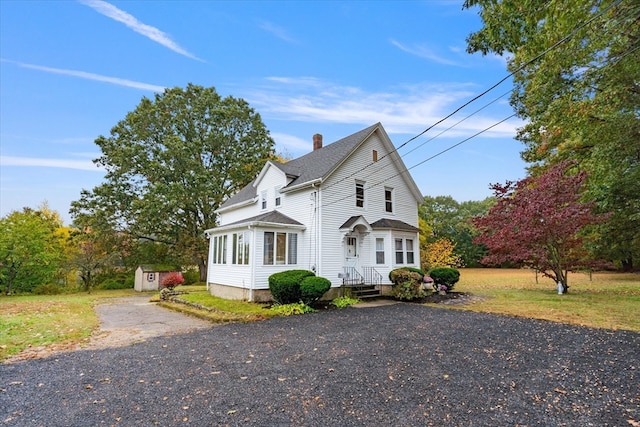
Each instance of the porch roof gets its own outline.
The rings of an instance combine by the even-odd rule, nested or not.
[[[257,215],[253,217],[247,218],[215,228],[210,229],[205,231],[205,234],[211,234],[220,231],[248,226],[275,226],[291,228],[303,229],[307,228],[303,224],[285,215],[278,211],[275,210]]]
[[[391,229],[395,230],[404,231],[419,232],[420,229],[402,221],[398,220],[385,218],[381,218],[381,219],[372,223],[371,224],[372,229]]]

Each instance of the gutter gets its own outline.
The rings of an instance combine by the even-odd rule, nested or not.
[[[315,188],[316,183],[317,184],[322,184],[322,178],[317,178],[317,179],[303,183],[290,187],[284,187],[279,191],[282,193],[291,192],[289,191],[294,191],[305,188],[306,187],[310,187]]]

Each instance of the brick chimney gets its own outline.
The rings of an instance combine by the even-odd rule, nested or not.
[[[317,134],[313,135],[313,149],[314,151],[319,149],[323,147],[323,138],[321,134]]]

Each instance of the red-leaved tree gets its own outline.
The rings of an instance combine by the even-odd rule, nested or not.
[[[580,232],[587,226],[598,223],[603,219],[593,213],[593,203],[581,202],[580,199],[587,175],[583,172],[572,174],[568,171],[574,163],[566,161],[552,166],[539,176],[526,178],[520,181],[492,185],[497,202],[486,216],[474,219],[474,224],[481,233],[474,241],[486,245],[490,254],[482,259],[482,264],[495,265],[506,263],[516,263],[537,269],[560,285],[562,293],[568,292],[567,275],[568,271],[593,265],[584,244],[584,239]]]
[[[181,272],[169,272],[162,278],[161,282],[161,286],[166,287],[172,289],[175,287],[184,283],[184,279]]]

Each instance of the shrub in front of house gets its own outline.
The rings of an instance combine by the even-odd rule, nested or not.
[[[280,305],[276,305],[271,308],[272,311],[281,316],[286,316],[302,314],[311,313],[316,311],[311,307],[302,302],[294,303]]]
[[[279,304],[288,304],[300,302],[302,299],[300,285],[305,277],[315,276],[314,272],[307,270],[286,270],[286,271],[275,273],[268,277],[269,289],[274,300]]]
[[[390,271],[389,278],[394,284],[391,294],[398,299],[408,301],[424,297],[426,294],[423,288],[423,280],[424,274],[421,270],[413,268],[401,268]]]
[[[300,284],[301,300],[306,304],[310,304],[317,301],[329,290],[331,286],[331,281],[323,277],[315,276],[307,276],[302,280]]]
[[[454,285],[459,281],[460,275],[459,271],[454,268],[444,267],[440,267],[429,270],[429,275],[433,280],[433,284],[434,290],[438,291],[442,291],[449,292],[453,289]]]

